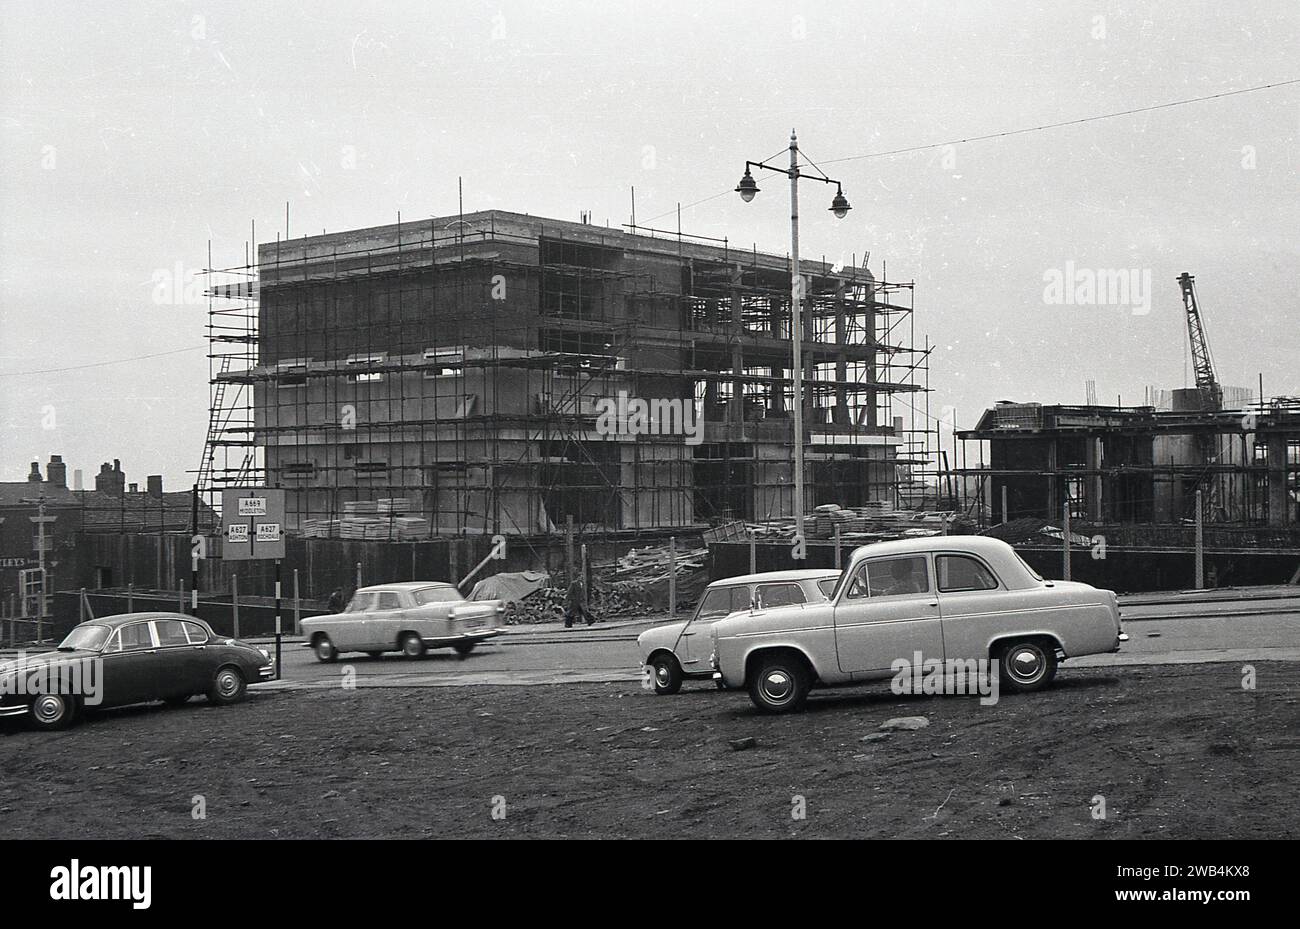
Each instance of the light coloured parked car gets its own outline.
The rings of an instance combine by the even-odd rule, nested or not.
[[[1080,583],[1043,580],[1007,543],[987,537],[943,536],[872,544],[856,550],[829,601],[725,618],[715,623],[712,631],[717,680],[732,688],[747,687],[754,705],[767,713],[799,710],[812,686],[844,685],[893,677],[895,660],[971,660],[995,662],[1001,690],[1034,691],[1051,683],[1060,660],[1091,654],[1117,651],[1124,640],[1116,594]]]
[[[656,694],[667,695],[678,693],[684,679],[708,679],[714,675],[710,657],[712,645],[710,632],[714,623],[734,612],[826,601],[840,576],[840,570],[807,569],[754,574],[718,580],[710,584],[702,595],[694,613],[688,620],[655,626],[638,636],[638,646],[644,656],[643,663],[649,670]]]
[[[343,652],[365,652],[376,658],[384,652],[398,651],[411,658],[422,657],[429,648],[451,647],[464,659],[479,642],[500,634],[505,610],[500,600],[467,601],[455,586],[442,582],[414,581],[365,587],[357,591],[343,612],[309,618],[301,622],[303,634],[320,662],[334,662]]]

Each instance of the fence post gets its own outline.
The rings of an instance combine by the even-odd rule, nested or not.
[[[133,582],[127,584],[127,614],[134,613],[133,604],[134,597],[133,596]]]
[[[756,556],[756,538],[750,529],[749,538],[749,561],[751,574],[757,573]]]
[[[1195,589],[1204,589],[1204,563],[1202,491],[1198,489],[1195,495],[1195,505],[1196,509],[1195,524]]]
[[[79,623],[85,622],[86,588],[82,587],[80,589],[78,609]]]
[[[231,580],[232,602],[232,614],[233,638],[239,638],[239,609],[238,580],[237,575],[232,575]]]
[[[362,586],[362,563],[358,560],[355,567],[356,574],[355,581],[355,588],[359,590]]]
[[[834,538],[835,558],[834,565],[837,570],[842,570],[841,563],[841,528],[837,525],[834,531]]]
[[[1071,521],[1070,502],[1068,499],[1063,506],[1063,579],[1067,581],[1071,580]]]
[[[293,569],[294,622],[294,632],[295,636],[301,635],[301,609],[299,579],[299,569]]]
[[[669,576],[668,580],[669,592],[669,612],[670,620],[675,620],[677,607],[676,572],[676,537],[669,537]]]

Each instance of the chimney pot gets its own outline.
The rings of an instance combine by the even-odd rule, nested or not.
[[[42,478],[38,461],[33,461],[31,464],[31,470],[27,478],[29,482],[41,482]]]

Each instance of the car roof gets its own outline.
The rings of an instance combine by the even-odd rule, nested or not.
[[[455,585],[447,582],[433,581],[409,581],[375,585],[359,588],[356,593],[398,590],[411,591],[435,587],[450,588],[455,589]]]
[[[175,612],[134,612],[136,613],[118,614],[95,618],[85,621],[79,625],[100,625],[112,627],[117,627],[132,622],[165,619],[170,619],[194,622],[207,627],[207,622],[193,616]]]
[[[827,579],[837,577],[843,572],[839,569],[799,569],[750,574],[721,579],[712,582],[709,587],[772,582]]]
[[[871,556],[938,551],[967,551],[979,554],[1005,554],[1011,547],[1004,541],[988,536],[960,535],[936,535],[905,539],[891,540],[872,543],[855,548],[852,555],[866,554]]]

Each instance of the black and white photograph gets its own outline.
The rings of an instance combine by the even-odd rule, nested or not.
[[[682,868],[725,897],[724,858],[749,882],[822,872],[802,856],[696,848],[698,840],[853,840],[865,855],[898,858],[880,839],[921,840],[949,868],[1041,906],[1211,906],[1218,915],[1261,901],[1265,842],[1300,838],[1300,10],[1294,0],[864,0],[713,1],[5,0],[0,18],[0,837],[34,871],[10,886],[67,912],[160,912],[165,896],[193,892],[187,862],[233,881],[274,873],[327,914],[331,895],[392,874],[410,840],[581,840],[569,865],[503,844],[459,866],[460,878],[496,869],[629,877],[641,885],[625,905],[654,918],[657,870]],[[606,856],[584,840],[626,840],[629,858]],[[896,878],[923,895],[935,879],[902,867]]]

